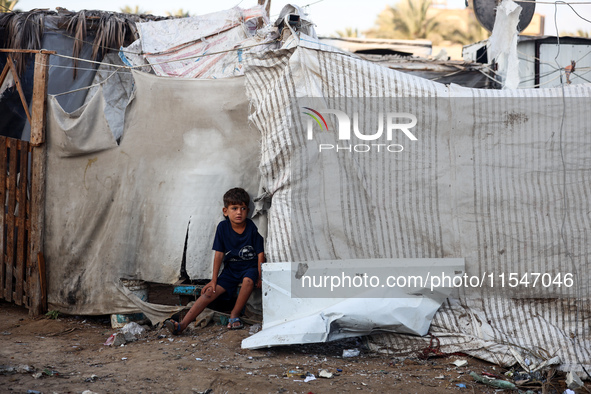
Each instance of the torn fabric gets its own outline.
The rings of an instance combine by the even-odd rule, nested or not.
[[[119,284],[120,278],[172,284],[179,279],[186,239],[186,271],[192,279],[210,278],[213,255],[211,248],[216,225],[222,218],[222,195],[231,187],[242,186],[254,197],[258,194],[259,178],[257,168],[259,160],[260,135],[246,122],[248,107],[242,78],[229,78],[222,81],[178,80],[134,72],[136,94],[126,111],[125,126],[120,144],[116,143],[104,117],[102,88],[80,112],[72,124],[71,116],[58,108],[58,103],[51,102],[48,118],[47,138],[48,143],[45,256],[48,268],[48,300],[50,307],[70,314],[108,314],[144,311],[153,321],[170,315],[171,308],[147,307],[133,298]],[[110,150],[91,138],[65,147],[66,134],[81,136],[91,133],[111,138]],[[77,155],[64,158],[63,150],[71,148]]]

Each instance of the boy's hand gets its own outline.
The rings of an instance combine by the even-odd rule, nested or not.
[[[209,290],[210,291],[214,293],[216,292],[217,282],[212,280],[207,284],[204,286],[201,292],[202,295],[206,294]]]
[[[259,278],[256,283],[256,288],[261,288],[262,286],[262,282],[261,278]]]

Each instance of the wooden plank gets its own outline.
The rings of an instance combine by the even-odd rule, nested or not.
[[[15,82],[20,99],[30,124],[32,123],[31,119],[31,115],[29,111],[25,96],[22,87],[18,73],[10,55],[7,55],[7,64],[9,65],[13,75],[13,78]]]
[[[5,205],[6,199],[6,185],[7,163],[7,137],[0,137],[0,205],[1,209],[0,220],[0,299],[4,299],[4,291],[6,272],[5,262],[6,246],[4,242],[5,234],[5,213],[6,209]]]
[[[0,52],[11,53],[28,53],[33,54],[31,53],[40,54],[38,53],[45,54],[55,54],[58,52],[54,51],[42,49],[40,50],[34,50],[16,49],[12,49],[2,48],[1,47]]]
[[[29,254],[30,260],[29,275],[27,279],[28,284],[29,308],[29,314],[32,318],[38,316],[45,312],[46,307],[42,302],[42,294],[39,267],[37,260],[33,257],[43,252],[44,235],[43,231],[45,222],[45,195],[46,163],[46,144],[37,147],[33,147],[31,153],[32,158],[31,181],[31,196],[30,209],[31,213],[30,222]],[[44,272],[42,277],[45,278]]]
[[[28,153],[28,143],[25,141],[18,141],[18,159],[19,163],[18,170],[18,174],[17,193],[16,197],[18,209],[16,219],[16,245],[15,278],[15,289],[13,298],[18,305],[22,305],[25,294],[25,289],[23,285],[25,281],[26,257],[26,244],[25,239],[26,233],[25,222],[27,199],[26,200]]]
[[[30,143],[34,146],[38,146],[44,143],[45,139],[45,134],[44,129],[46,114],[46,102],[47,92],[48,74],[49,54],[37,54],[35,57],[34,84],[32,102],[32,111],[31,134]]]
[[[9,154],[8,155],[9,162],[8,189],[8,204],[6,210],[6,218],[5,220],[7,228],[6,235],[7,233],[6,262],[5,293],[5,299],[8,301],[12,301],[14,268],[15,264],[14,257],[14,248],[15,226],[14,213],[16,205],[17,154],[16,156],[17,144],[17,140],[9,138],[8,143]]]
[[[7,75],[10,68],[8,64],[9,63],[6,63],[4,68],[1,74],[0,75],[0,86],[2,85]]]
[[[43,253],[45,217],[45,187],[47,154],[45,140],[47,83],[47,78],[49,59],[48,54],[37,54],[36,59],[34,88],[33,107],[35,121],[31,125],[31,160],[32,164],[31,173],[30,225],[29,236],[29,264],[27,281],[29,302],[29,316],[34,317],[46,312],[47,300],[42,288],[42,283],[46,283],[45,272],[40,272],[39,260],[33,257]],[[43,259],[43,270],[45,266]]]
[[[44,256],[42,252],[39,252],[37,256],[38,269],[39,275],[40,290],[41,296],[41,300],[42,312],[47,311],[47,287],[46,272]]]

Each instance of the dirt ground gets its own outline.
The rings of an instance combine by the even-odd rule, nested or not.
[[[245,329],[231,331],[220,325],[211,324],[190,334],[173,337],[164,329],[150,328],[139,340],[120,346],[104,346],[105,341],[117,330],[111,328],[108,317],[64,316],[53,319],[45,317],[30,319],[27,310],[0,300],[0,393],[81,393],[85,392],[108,393],[293,393],[373,392],[378,393],[495,393],[497,389],[475,382],[468,372],[487,373],[502,376],[504,369],[469,357],[451,356],[422,360],[414,356],[398,357],[370,354],[358,338],[324,344],[286,346],[259,350],[245,350],[240,347],[241,340],[250,335],[251,327],[246,325]],[[564,389],[564,375],[557,374],[545,384],[546,392],[562,393]],[[343,349],[359,348],[361,352],[358,357],[342,358]],[[317,373],[323,369],[334,374],[333,378],[320,378]],[[300,375],[314,374],[317,379],[305,383]],[[466,366],[456,367],[452,362],[462,358],[468,361]],[[530,387],[541,394],[543,388],[539,385]]]

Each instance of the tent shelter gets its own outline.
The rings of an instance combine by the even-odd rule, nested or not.
[[[257,29],[260,10],[235,10],[191,21],[200,28],[188,34],[179,22],[161,21],[177,45],[153,40],[159,27],[153,23],[139,24],[140,39],[119,52],[122,62],[97,73],[95,94],[86,96],[80,108],[67,108],[55,94],[48,97],[44,258],[47,264],[49,308],[77,314],[145,313],[154,323],[175,311],[174,307],[145,303],[120,284],[120,278],[172,283],[179,278],[184,253],[190,278],[206,278],[210,274],[212,233],[221,209],[220,197],[227,188],[240,184],[258,198],[259,226],[266,231],[266,250],[270,263],[283,262],[341,260],[464,258],[466,275],[483,279],[493,278],[497,286],[459,286],[432,317],[429,333],[439,339],[442,352],[462,351],[501,364],[512,364],[519,355],[539,363],[558,355],[561,369],[590,368],[589,209],[589,103],[591,88],[581,85],[552,89],[502,91],[470,89],[433,82],[366,62],[318,41],[310,24],[297,7],[287,7],[275,26]],[[351,96],[372,108],[388,98],[400,113],[416,113],[415,141],[398,132],[391,142],[405,148],[394,155],[374,156],[357,150],[322,152],[318,145],[339,145],[337,133],[314,129],[319,140],[305,138],[308,125],[300,111],[299,102],[312,97],[320,113],[336,103],[347,108]],[[395,323],[359,318],[359,311],[322,315],[329,335],[334,329],[343,334],[371,333],[370,345],[377,350],[413,351],[427,347],[430,338],[408,334]],[[208,45],[218,60],[204,63],[203,45]],[[262,333],[290,322],[265,322]],[[540,273],[542,287],[524,286]],[[336,119],[327,115],[326,130],[336,130]],[[169,78],[162,75],[211,77],[202,79]],[[146,66],[158,75],[129,70]],[[410,308],[402,315],[413,316],[418,310]]]

